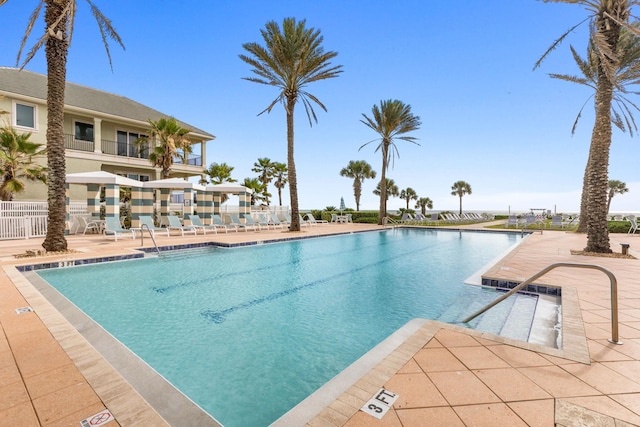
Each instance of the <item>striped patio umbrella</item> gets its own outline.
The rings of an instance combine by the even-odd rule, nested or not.
[[[342,198],[341,196],[340,208],[340,212],[342,216],[342,211],[346,210],[345,209],[345,205],[343,196]]]

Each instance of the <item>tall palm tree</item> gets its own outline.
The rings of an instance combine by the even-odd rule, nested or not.
[[[452,190],[451,195],[459,197],[459,214],[462,215],[462,197],[466,194],[472,194],[472,190],[470,184],[461,180],[456,182],[452,185],[451,190]]]
[[[386,190],[386,195],[384,201],[384,211],[386,217],[387,203],[388,199],[392,196],[397,197],[399,196],[399,190],[393,179],[385,178],[384,186]],[[373,190],[373,194],[382,197],[382,182],[379,182],[375,189]]]
[[[150,127],[148,131],[149,135],[140,137],[136,142],[140,147],[153,147],[149,155],[149,161],[155,166],[161,169],[162,179],[168,179],[170,175],[175,159],[181,159],[187,154],[191,152],[191,142],[188,136],[190,130],[180,126],[175,118],[171,117],[167,118],[161,118],[155,121],[148,119]]]
[[[356,207],[356,211],[359,211],[360,200],[362,191],[362,183],[364,179],[373,179],[376,177],[376,173],[372,168],[372,166],[363,160],[358,161],[350,161],[348,165],[340,171],[340,175],[346,177],[354,179],[353,185]]]
[[[47,64],[47,129],[46,133],[47,145],[48,189],[48,219],[47,234],[42,245],[46,251],[63,251],[67,249],[67,242],[64,234],[66,225],[66,190],[65,186],[66,172],[63,122],[64,118],[64,96],[66,81],[66,68],[67,56],[73,32],[78,0],[40,0],[30,17],[17,57],[18,65],[27,41],[44,6],[45,31],[26,56],[20,67],[24,67],[44,44]],[[86,0],[98,25],[111,68],[112,64],[109,48],[109,38],[124,48],[122,41],[109,20],[90,0]],[[0,0],[0,6],[7,2]]]
[[[406,210],[409,210],[409,204],[411,200],[417,200],[418,196],[414,189],[410,187],[407,188],[402,190],[401,190],[399,198],[402,199],[406,201]]]
[[[534,67],[538,67],[548,53],[555,49],[569,33],[583,22],[589,21],[592,29],[593,47],[597,56],[597,78],[595,98],[595,121],[592,134],[587,166],[585,170],[588,206],[585,219],[587,226],[587,244],[585,251],[590,252],[611,253],[607,221],[608,177],[608,168],[612,131],[611,107],[616,80],[615,76],[620,64],[620,57],[617,50],[622,26],[635,34],[639,33],[629,22],[632,7],[640,4],[637,0],[544,0],[557,2],[578,4],[585,7],[588,14],[587,18],[567,31],[557,40],[552,45],[538,61]]]
[[[34,163],[33,157],[44,155],[46,150],[40,144],[29,141],[32,133],[25,133],[19,134],[16,130],[9,126],[0,128],[0,200],[11,201],[15,192],[16,193],[24,191],[25,185],[23,181],[24,179],[33,181],[38,180],[46,184],[46,167]]]
[[[612,199],[615,194],[623,194],[629,191],[629,190],[624,182],[617,180],[609,180],[608,185],[609,189],[607,207],[607,212],[609,212],[610,207]]]
[[[252,190],[251,197],[251,205],[255,205],[259,202],[263,201],[263,197],[262,193],[263,189],[263,184],[256,178],[245,178],[242,185]]]
[[[421,212],[424,216],[426,213],[426,209],[433,209],[433,202],[430,198],[426,197],[422,197],[418,199],[416,203],[415,208],[421,208]]]
[[[252,171],[259,174],[258,179],[262,184],[262,197],[268,206],[270,205],[270,201],[271,193],[268,192],[268,184],[272,181],[274,174],[274,163],[268,158],[259,158],[254,164]]]
[[[636,91],[629,91],[628,87],[632,84],[637,84],[640,79],[640,37],[623,27],[620,33],[620,38],[617,45],[617,55],[620,60],[614,76],[615,80],[612,97],[611,110],[612,124],[623,132],[629,131],[632,137],[637,128],[632,112],[639,110],[638,106],[628,98],[628,94],[640,94]],[[582,58],[571,45],[570,47],[574,60],[581,72],[582,76],[550,73],[550,77],[586,86],[593,90],[593,94],[589,96],[578,112],[571,131],[573,136],[584,108],[595,95],[597,89],[598,69],[599,58],[596,50],[592,32],[587,51],[586,59]],[[588,193],[587,180],[589,175],[587,166],[585,169],[580,209],[581,214],[584,218],[588,217]],[[587,222],[584,221],[579,223],[578,232],[587,232]],[[637,28],[637,22],[633,25]]]
[[[379,140],[380,144],[376,147],[376,153],[379,149],[382,153],[382,167],[379,188],[380,186],[380,203],[378,224],[382,225],[383,219],[386,215],[386,203],[387,199],[386,176],[389,160],[394,161],[396,154],[399,158],[399,152],[394,140],[401,140],[411,142],[417,145],[415,137],[406,135],[405,134],[419,129],[421,124],[419,116],[415,116],[411,111],[411,106],[400,101],[388,99],[380,102],[380,106],[376,105],[372,106],[372,119],[362,113],[364,120],[359,120],[364,124],[379,134],[381,138],[377,138],[362,145],[360,149],[372,142]]]
[[[231,174],[234,168],[224,163],[219,164],[214,162],[209,167],[202,172],[209,177],[209,181],[214,185],[223,183],[227,182],[231,183],[233,182],[237,182],[237,180],[232,178]],[[228,194],[223,193],[221,196],[221,204],[227,201],[229,196]],[[206,185],[208,181],[205,176],[202,177],[204,178],[200,180],[201,184]]]
[[[246,43],[242,45],[250,56],[240,55],[241,60],[253,67],[252,72],[257,76],[244,79],[253,82],[277,87],[281,92],[262,113],[271,111],[275,104],[282,103],[285,109],[287,126],[287,163],[290,192],[291,214],[292,221],[289,227],[291,231],[300,231],[299,211],[297,189],[297,175],[294,158],[294,113],[296,102],[301,101],[304,107],[311,126],[317,119],[311,101],[326,111],[326,107],[313,95],[305,90],[309,83],[337,77],[341,71],[342,65],[332,66],[330,61],[338,55],[334,51],[325,52],[322,46],[323,39],[319,30],[305,27],[306,20],[296,22],[295,18],[285,18],[282,29],[275,21],[268,22],[265,29],[261,30],[264,46],[257,43]]]
[[[288,171],[287,167],[285,163],[277,162],[273,162],[273,171],[275,180],[274,183],[275,186],[278,190],[279,206],[282,206],[282,190],[288,182]]]

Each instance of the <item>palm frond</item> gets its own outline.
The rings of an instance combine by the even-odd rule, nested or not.
[[[574,31],[578,27],[591,18],[589,16],[572,27],[559,37],[536,62],[534,65],[533,70],[536,70],[542,63],[546,57],[560,45],[568,35]]]

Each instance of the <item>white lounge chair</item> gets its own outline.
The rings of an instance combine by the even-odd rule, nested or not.
[[[627,215],[627,219],[630,221],[631,225],[629,229],[627,234],[635,234],[635,233],[638,229],[638,224],[635,216],[633,215]]]
[[[79,225],[78,225],[77,229],[78,231],[81,227],[83,230],[82,234],[85,235],[87,231],[92,231],[96,233],[100,233],[100,225],[99,223],[87,218],[83,216],[78,216],[77,219]]]
[[[328,221],[321,219],[316,219],[313,215],[312,213],[308,213],[305,215],[306,221],[308,221],[311,225],[326,224],[328,223]]]
[[[563,222],[562,215],[553,215],[551,219],[551,221],[549,225],[549,228],[556,227],[564,228],[565,223]]]
[[[176,216],[170,215],[167,216],[169,224],[167,228],[169,231],[174,230],[179,230],[183,237],[185,233],[193,233],[195,236],[197,229],[197,227],[190,225],[185,226],[181,224],[180,219]]]
[[[258,224],[260,227],[264,227],[268,230],[270,225],[269,222],[268,218],[262,213],[258,213],[254,219],[254,222]]]
[[[129,236],[130,235],[133,240],[135,237],[135,230],[127,229],[122,228],[119,219],[114,217],[106,217],[105,222],[105,230],[104,232],[105,236],[113,235],[115,240],[117,241],[119,235],[125,235]]]

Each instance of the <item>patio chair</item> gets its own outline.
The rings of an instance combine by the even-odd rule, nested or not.
[[[81,227],[83,230],[82,234],[85,235],[88,230],[92,231],[96,233],[100,233],[100,224],[94,221],[88,220],[83,216],[78,216],[77,219],[79,225],[77,228],[78,231]]]
[[[331,221],[329,222],[335,223],[333,222],[337,223],[339,221],[338,216],[337,214],[333,213],[331,215]]]
[[[152,217],[148,215],[141,215],[139,218],[140,223],[140,227],[132,228],[134,231],[142,233],[142,230],[147,229],[152,237],[155,237],[155,231],[159,232],[164,233],[169,236],[169,228],[157,227],[155,226],[154,221]],[[143,228],[143,224],[145,227]]]
[[[638,224],[635,216],[633,215],[627,215],[627,219],[630,221],[631,225],[629,229],[627,234],[635,234],[635,233],[638,229]]]
[[[254,230],[260,231],[262,230],[262,226],[263,225],[258,222],[256,222],[251,214],[246,214],[244,220],[245,218],[245,225],[253,227]]]
[[[212,217],[213,224],[217,227],[225,230],[225,234],[226,232],[227,234],[229,229],[232,229],[237,232],[238,228],[234,225],[230,224],[226,224],[222,221],[221,217],[217,214],[213,214]]]
[[[173,230],[179,230],[182,237],[185,233],[193,233],[195,236],[197,229],[197,227],[190,225],[185,226],[181,223],[179,218],[174,215],[170,215],[166,217],[169,223],[167,229],[169,233]]]
[[[189,214],[188,217],[191,223],[191,225],[197,227],[197,229],[202,229],[204,234],[206,235],[207,230],[213,231],[213,232],[217,234],[217,229],[216,225],[213,224],[207,225],[204,224],[199,216],[200,215]]]
[[[119,219],[114,217],[106,217],[105,222],[105,228],[104,235],[107,236],[113,235],[116,242],[119,235],[131,235],[131,239],[135,239],[135,230],[127,229],[122,228]]]

